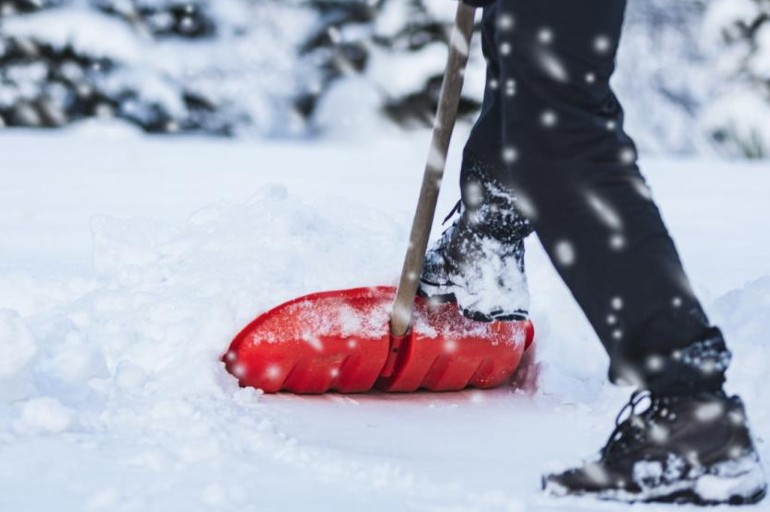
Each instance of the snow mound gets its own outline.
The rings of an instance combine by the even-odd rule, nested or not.
[[[41,397],[28,401],[22,405],[20,417],[15,424],[15,429],[19,432],[32,432],[39,433],[58,434],[67,430],[71,425],[73,421],[73,411],[61,404],[58,400],[48,397]]]
[[[34,338],[17,312],[12,310],[0,310],[0,379],[8,379],[20,372],[31,360],[35,355],[37,351]]]
[[[165,399],[186,397],[196,393],[217,396],[232,391],[235,384],[223,371],[219,358],[235,334],[254,316],[293,297],[319,290],[394,283],[406,236],[393,220],[379,213],[360,211],[362,206],[331,199],[322,207],[306,204],[290,196],[285,186],[277,185],[265,187],[246,203],[220,203],[198,211],[182,224],[137,218],[123,220],[104,216],[93,218],[94,262],[99,279],[79,299],[53,307],[48,314],[41,315],[35,325],[43,353],[32,371],[38,390],[70,407],[107,407],[114,393],[157,393]],[[35,343],[18,316],[5,313],[0,322],[0,351],[8,354],[0,364],[0,376],[17,374],[35,353]]]
[[[770,361],[761,355],[770,353],[770,317],[767,312],[770,311],[770,276],[766,276],[746,284],[742,289],[730,292],[717,300],[713,307],[712,320],[723,329],[730,348],[734,354],[732,366],[728,373],[728,383],[732,391],[739,391],[746,401],[755,404],[765,403],[770,391],[770,385],[766,377],[770,371]],[[756,407],[751,409],[754,416],[755,421],[761,420],[763,424],[770,419],[767,408]]]
[[[26,324],[15,310],[0,309],[0,402],[22,398],[30,392],[31,380],[26,372],[38,351],[35,339]]]

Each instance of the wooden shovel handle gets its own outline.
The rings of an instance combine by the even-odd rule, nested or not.
[[[434,217],[452,135],[457,117],[470,45],[475,23],[475,9],[459,1],[453,32],[450,41],[448,60],[444,76],[430,150],[411,232],[409,244],[391,317],[391,332],[393,336],[399,337],[407,334],[411,321],[417,289]]]

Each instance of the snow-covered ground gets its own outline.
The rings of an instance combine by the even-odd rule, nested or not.
[[[51,511],[275,510],[464,511],[619,510],[619,505],[545,499],[538,493],[540,471],[574,462],[602,445],[628,392],[605,384],[606,356],[536,242],[530,239],[528,260],[542,379],[534,396],[508,389],[443,394],[327,396],[263,396],[253,390],[241,390],[217,360],[235,332],[256,314],[291,297],[317,290],[396,282],[427,146],[428,133],[372,142],[303,143],[210,141],[199,139],[145,139],[127,130],[89,127],[61,136],[6,131],[0,142],[0,511]],[[746,398],[763,458],[769,461],[770,396],[770,338],[770,165],[656,160],[642,163],[692,277],[715,320],[725,329],[737,358],[730,374],[730,388]],[[455,202],[459,147],[455,144],[440,208],[443,213]]]

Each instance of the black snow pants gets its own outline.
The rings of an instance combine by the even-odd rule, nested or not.
[[[465,149],[461,187],[477,177],[480,168],[485,174],[482,178],[505,188],[517,197],[518,211],[529,220],[552,261],[589,320],[611,357],[610,377],[614,382],[625,381],[656,392],[672,394],[721,389],[730,354],[719,330],[711,326],[690,285],[674,245],[637,164],[636,147],[623,128],[623,111],[610,86],[625,10],[625,0],[500,0],[483,10],[483,50],[489,66],[483,109]]]

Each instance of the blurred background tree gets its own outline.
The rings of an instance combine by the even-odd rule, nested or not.
[[[714,55],[714,75],[718,83],[715,97],[702,116],[705,129],[721,151],[729,155],[742,155],[753,158],[765,158],[770,156],[770,0],[711,0],[704,24],[705,33]]]
[[[356,135],[430,126],[439,90],[454,3],[447,0],[0,0],[0,125],[55,128],[91,118],[118,118],[152,133],[201,133],[219,135],[301,136]],[[626,105],[629,129],[644,150],[661,154],[723,154],[731,156],[765,157],[770,151],[770,0],[630,0],[615,86]],[[462,119],[471,120],[478,109],[484,85],[484,64],[477,37],[461,108]]]

